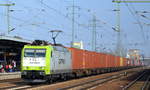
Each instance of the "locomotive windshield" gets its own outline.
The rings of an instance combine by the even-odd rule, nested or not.
[[[46,51],[45,49],[25,49],[24,53],[24,57],[45,57]]]

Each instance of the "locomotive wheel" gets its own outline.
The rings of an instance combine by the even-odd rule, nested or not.
[[[48,85],[49,84],[53,83],[53,79],[49,78],[47,81]]]

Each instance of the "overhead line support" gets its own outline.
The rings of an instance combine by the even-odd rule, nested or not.
[[[120,35],[121,37],[120,32],[120,5],[119,4],[122,3],[150,3],[150,0],[140,0],[142,1],[138,0],[140,1],[136,0],[122,0],[124,1],[118,0],[115,0],[111,1],[118,4],[118,6],[117,15],[118,19],[117,23],[118,21],[118,25],[117,25],[119,30],[118,31],[118,40],[117,47],[118,49],[120,47],[120,50],[119,49],[118,50],[120,53],[121,56],[121,51],[119,51],[121,50],[120,44],[121,46],[120,41],[121,43]],[[118,47],[118,46],[119,46],[119,47]]]
[[[8,33],[9,35],[10,29],[10,22],[9,18],[10,16],[9,12],[10,10],[10,6],[14,6],[16,4],[12,3],[13,4],[0,4],[0,6],[7,6],[7,21],[8,27],[7,25]]]

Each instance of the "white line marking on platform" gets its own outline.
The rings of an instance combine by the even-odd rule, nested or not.
[[[32,86],[21,86],[23,87],[19,87],[8,89],[9,90],[14,90],[27,88]]]

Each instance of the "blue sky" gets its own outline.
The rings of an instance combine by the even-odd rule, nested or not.
[[[64,31],[58,37],[56,41],[66,46],[69,46],[71,41],[71,8],[69,8],[72,4],[72,0],[10,0],[11,2],[9,3],[15,3],[15,6],[11,6],[10,9],[15,11],[11,12],[10,13],[10,28],[15,28],[15,30],[9,33],[10,36],[18,36],[23,37],[23,38],[32,40],[36,39],[47,40],[47,41],[52,42],[51,35],[48,31],[58,29]],[[98,20],[97,26],[101,26],[97,28],[97,48],[98,46],[101,51],[108,51],[106,52],[114,51],[116,47],[117,39],[117,32],[116,32],[111,28],[115,26],[117,21],[116,20],[116,12],[112,11],[112,10],[116,9],[116,4],[111,2],[113,1],[111,0],[73,0],[75,1],[75,5],[79,7],[75,9],[75,21],[79,24],[75,24],[75,40],[76,42],[83,41],[85,50],[86,49],[91,50],[91,37],[92,29],[87,27],[84,27],[89,24],[93,14],[95,14]],[[150,3],[130,3],[124,4],[126,3],[122,3],[120,4],[121,12],[121,19],[122,47],[123,47],[128,50],[129,49],[140,49],[142,52],[148,56],[150,54],[149,45],[150,37],[149,39],[150,31],[150,25],[148,25],[150,22],[150,13],[140,13],[135,14],[136,11],[148,11],[150,12]],[[4,6],[0,6],[0,33],[7,33],[7,21],[6,12],[7,8]],[[0,3],[3,4],[7,3],[7,0],[0,0]],[[138,19],[141,23],[143,29],[140,29],[140,27],[137,21]],[[134,16],[133,16],[129,10],[129,9],[133,12]],[[147,17],[147,18],[140,16],[141,14]],[[88,12],[89,8],[91,12]],[[143,41],[144,39],[145,37],[145,41]],[[103,49],[106,48],[105,50]]]

